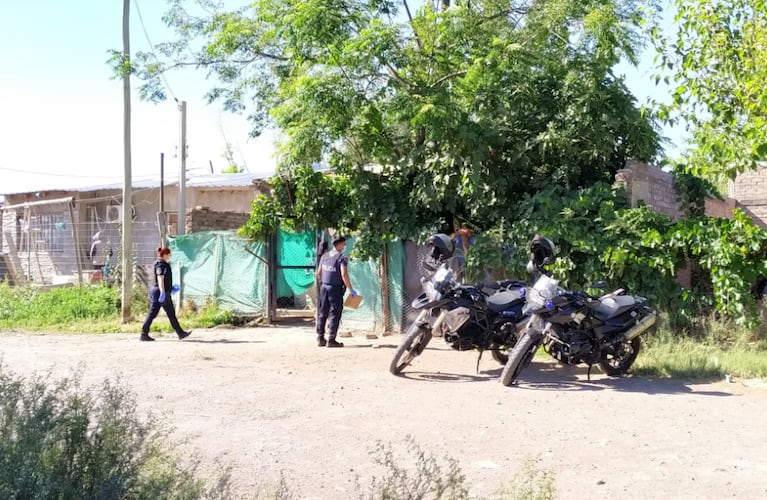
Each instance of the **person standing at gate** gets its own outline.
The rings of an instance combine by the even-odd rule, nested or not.
[[[171,253],[169,248],[160,246],[157,250],[157,259],[154,265],[154,283],[150,286],[149,291],[150,308],[142,327],[142,332],[140,338],[141,341],[154,341],[155,339],[148,334],[152,323],[159,312],[160,308],[164,309],[169,319],[171,325],[178,336],[179,340],[183,339],[189,336],[192,331],[184,331],[180,325],[176,317],[173,303],[171,297],[171,292],[176,290],[173,284],[172,273],[170,265]]]
[[[333,241],[333,250],[322,254],[316,275],[319,281],[319,295],[316,326],[317,334],[317,344],[321,347],[344,347],[343,343],[337,341],[336,338],[343,308],[343,297],[347,287],[354,298],[358,294],[352,287],[348,273],[348,258],[343,252],[346,245],[346,237],[338,235]],[[325,337],[327,325],[327,341]]]

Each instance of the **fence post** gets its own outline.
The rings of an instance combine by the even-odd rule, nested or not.
[[[388,274],[388,259],[387,244],[384,242],[381,258],[380,272],[382,296],[383,329],[382,335],[388,335],[391,329],[391,319]]]

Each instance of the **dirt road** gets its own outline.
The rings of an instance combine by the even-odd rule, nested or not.
[[[316,348],[310,326],[227,330],[199,330],[182,343],[168,335],[153,343],[139,343],[136,335],[52,335],[0,334],[0,355],[6,367],[20,374],[47,371],[62,376],[83,362],[85,382],[93,383],[119,375],[137,395],[140,408],[166,413],[187,445],[208,460],[216,458],[233,466],[237,491],[253,493],[257,484],[277,480],[281,472],[301,498],[336,499],[354,498],[355,475],[366,485],[373,475],[381,476],[368,454],[378,440],[404,453],[408,433],[426,452],[457,458],[475,496],[488,497],[530,457],[555,474],[559,498],[739,498],[750,499],[767,497],[767,388],[756,382],[687,383],[679,380],[611,379],[597,373],[587,382],[585,368],[565,368],[537,361],[524,373],[519,387],[505,388],[497,381],[502,368],[487,354],[476,373],[476,353],[451,351],[439,337],[401,378],[388,374],[388,365],[400,335],[369,340],[357,332],[343,349]]]

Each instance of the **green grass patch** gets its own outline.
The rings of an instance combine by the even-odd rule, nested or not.
[[[684,378],[720,378],[727,374],[744,378],[760,378],[767,377],[767,345],[761,338],[761,332],[741,329],[721,323],[711,323],[704,338],[694,338],[675,334],[667,330],[661,330],[645,337],[643,348],[632,370],[635,375],[645,375]]]
[[[131,309],[134,320],[124,324],[121,319],[120,289],[101,284],[56,288],[46,290],[30,286],[11,287],[6,283],[0,283],[0,329],[72,333],[139,333],[149,306],[146,288],[139,286],[134,287],[131,299]],[[177,316],[185,329],[208,328],[223,324],[231,324],[235,319],[231,310],[220,308],[214,300],[208,300],[198,308],[189,303]],[[174,332],[162,310],[153,323],[151,333],[170,333]]]

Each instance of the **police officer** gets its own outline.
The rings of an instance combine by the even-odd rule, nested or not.
[[[346,245],[346,237],[338,235],[333,241],[333,250],[327,252],[321,257],[317,272],[317,276],[320,284],[319,293],[317,321],[316,327],[317,331],[317,344],[321,347],[343,347],[343,343],[336,341],[336,337],[343,308],[343,296],[348,287],[352,296],[356,297],[357,293],[351,286],[348,273],[348,257],[342,253]],[[326,325],[329,319],[327,342],[325,338]]]
[[[140,338],[141,341],[154,341],[155,339],[148,335],[152,322],[159,312],[160,308],[164,309],[169,319],[171,325],[177,334],[180,340],[185,338],[190,335],[191,331],[184,331],[180,325],[176,317],[173,303],[170,296],[171,292],[177,290],[173,285],[172,273],[170,265],[171,252],[169,248],[160,246],[157,250],[157,259],[154,265],[154,283],[149,289],[150,308],[142,327],[142,332]]]

